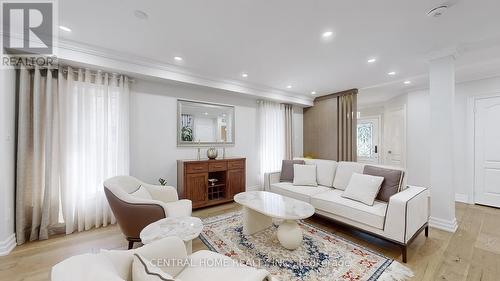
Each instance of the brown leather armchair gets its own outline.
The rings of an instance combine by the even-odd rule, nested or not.
[[[127,176],[119,176],[108,179],[104,183],[104,191],[112,211],[122,231],[129,243],[129,250],[133,247],[134,242],[141,242],[140,237],[140,233],[144,227],[156,221],[166,217],[174,217],[191,216],[192,208],[192,204],[190,200],[179,200],[177,192],[175,188],[170,186],[160,186],[147,184],[133,177]]]

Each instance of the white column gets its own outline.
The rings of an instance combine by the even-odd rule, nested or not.
[[[454,174],[453,135],[453,126],[455,99],[455,54],[448,55],[430,60],[430,159],[430,185],[431,201],[430,226],[447,231],[455,232],[457,228],[457,223],[455,215],[455,195],[453,183]]]

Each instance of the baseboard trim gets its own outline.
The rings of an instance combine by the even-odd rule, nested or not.
[[[253,186],[248,186],[246,187],[246,191],[261,191],[263,190],[261,186],[260,185],[257,185]]]
[[[5,256],[9,254],[16,246],[16,239],[15,234],[11,234],[8,238],[2,241],[0,241],[0,256]]]
[[[455,233],[458,227],[458,225],[455,217],[453,220],[449,220],[439,219],[441,218],[430,217],[429,222],[429,226],[438,229],[445,231]]]
[[[458,202],[470,204],[469,200],[469,196],[466,194],[456,193],[455,196],[455,201]]]

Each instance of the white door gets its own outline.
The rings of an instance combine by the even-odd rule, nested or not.
[[[474,150],[475,158],[475,181],[474,194],[475,202],[481,204],[497,207],[500,207],[500,114],[500,97],[492,97],[475,100],[475,146]]]
[[[379,163],[379,159],[380,139],[379,140],[380,132],[380,117],[364,117],[357,120],[357,154],[358,162],[369,163],[375,164]]]
[[[387,165],[399,167],[405,167],[405,156],[406,130],[405,126],[406,122],[406,112],[405,107],[394,110],[390,110],[385,112],[384,121],[384,164]]]

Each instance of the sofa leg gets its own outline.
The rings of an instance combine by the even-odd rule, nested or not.
[[[425,237],[428,237],[429,229],[429,228],[427,225],[425,228]]]
[[[401,245],[402,257],[402,261],[403,263],[407,263],[407,246],[405,245]]]
[[[129,250],[133,248],[134,242],[135,241],[129,241],[128,246],[128,248]]]

